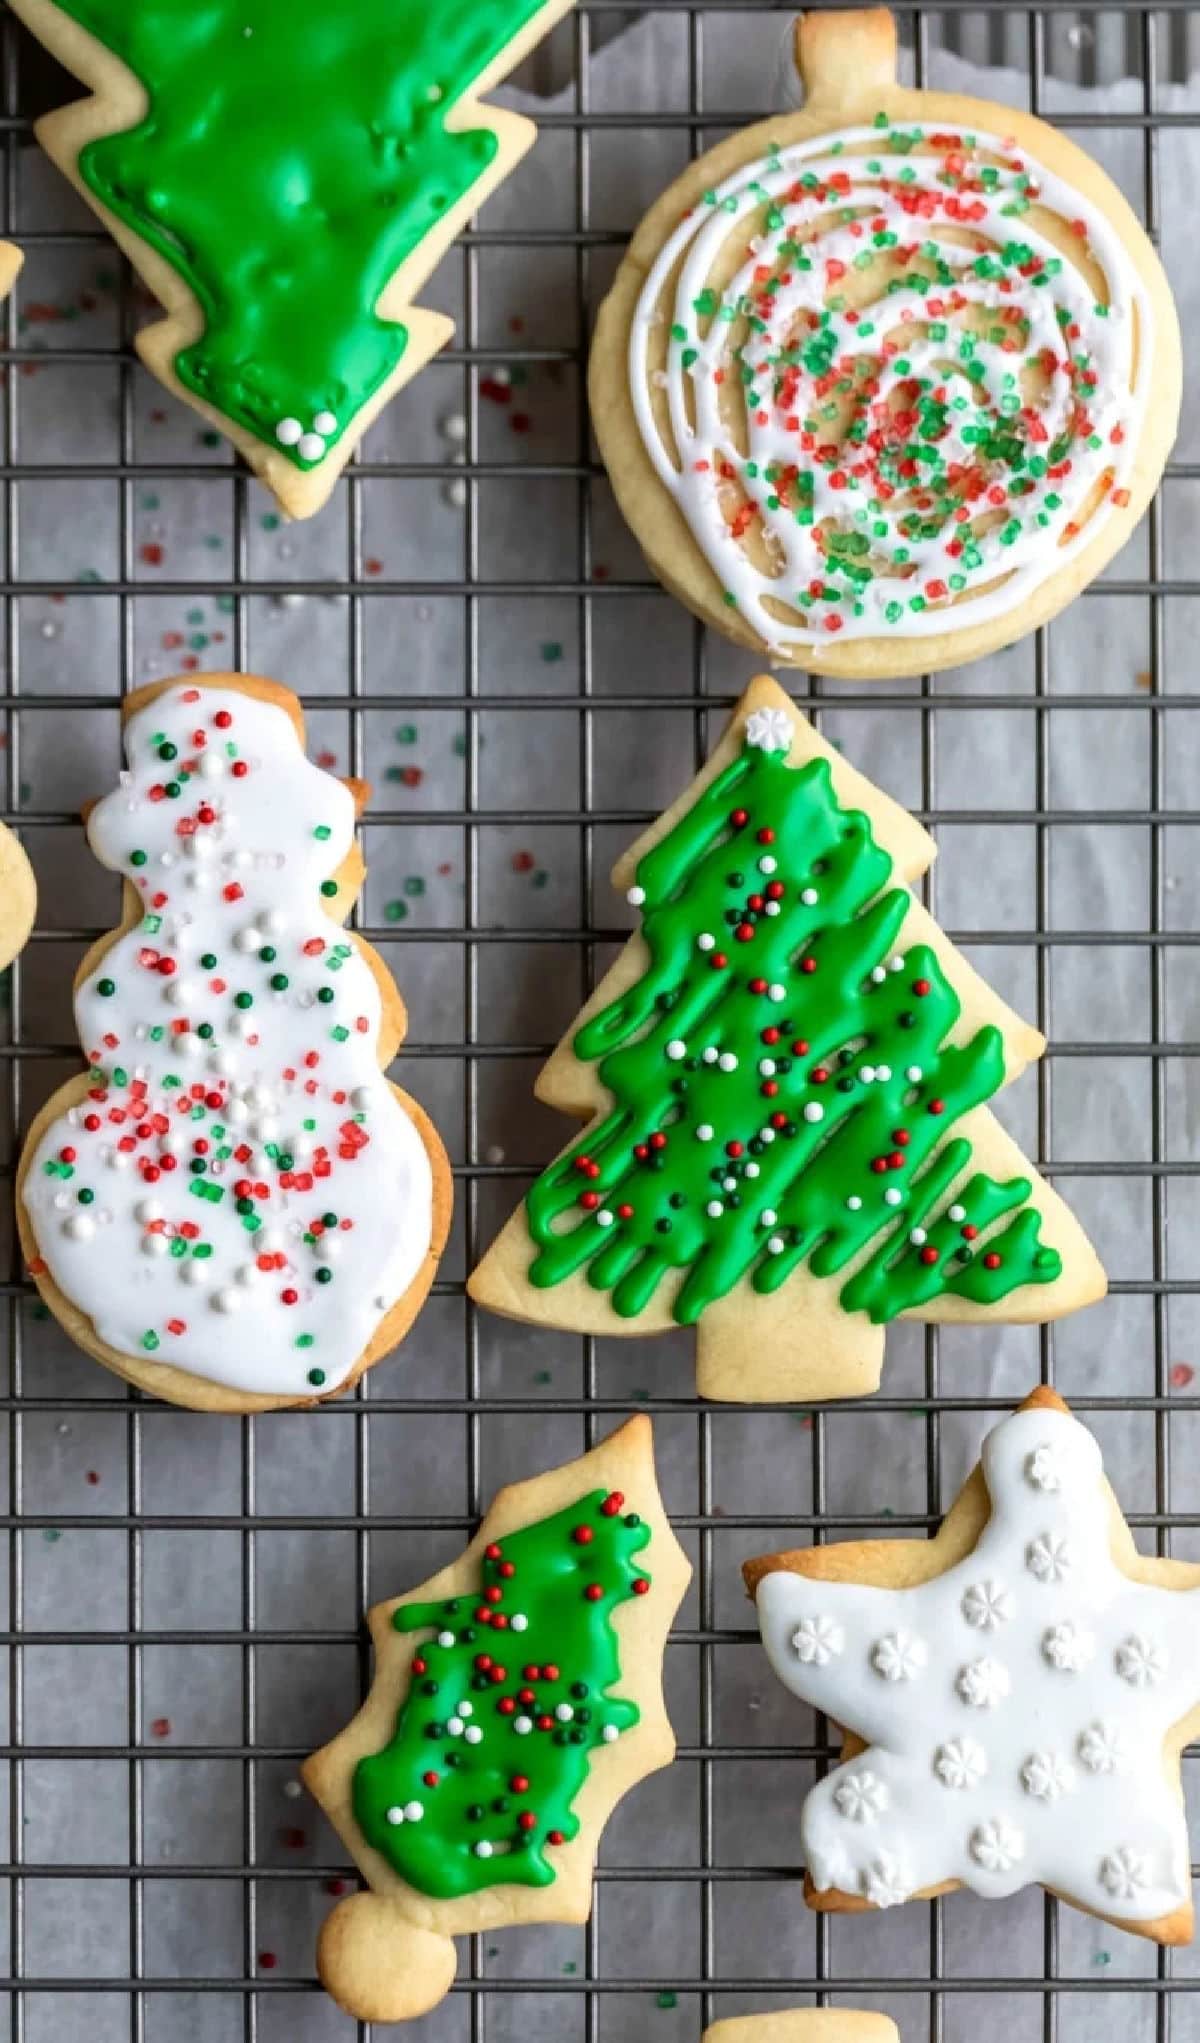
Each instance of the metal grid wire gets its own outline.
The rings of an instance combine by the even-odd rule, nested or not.
[[[226,481],[232,517],[228,572],[207,582],[228,611],[230,665],[261,665],[255,606],[296,595],[339,600],[347,684],[322,693],[286,670],[311,709],[342,721],[351,771],[373,770],[372,717],[429,710],[430,696],[405,691],[403,661],[371,662],[372,606],[400,598],[460,606],[462,661],[434,704],[462,721],[462,801],[410,812],[384,790],[369,814],[368,858],[413,829],[462,832],[462,910],[418,931],[364,915],[420,1016],[419,974],[433,969],[462,1028],[413,1029],[405,1078],[423,1096],[450,1077],[461,1119],[439,1113],[456,1155],[459,1230],[420,1335],[339,1409],[220,1427],[216,1500],[166,1494],[157,1472],[213,1441],[211,1422],[152,1406],[103,1376],[48,1363],[14,1250],[2,1293],[12,1362],[0,1408],[8,1433],[8,1834],[9,1950],[1,1981],[13,2037],[323,2043],[355,2031],[316,1991],[310,1935],[346,1865],[323,1830],[292,1851],[280,1824],[313,1825],[286,1790],[299,1755],[341,1723],[367,1675],[359,1612],[458,1547],[500,1477],[566,1457],[608,1430],[633,1399],[656,1415],[673,1516],[698,1565],[668,1659],[682,1748],[647,1843],[613,1824],[588,1932],[473,1939],[448,2007],[411,2031],[421,2043],[691,2040],[715,2014],[814,2000],[889,2007],[907,2043],[983,2038],[1200,2038],[1191,1964],[1114,1937],[1083,1946],[1054,1902],[1026,1895],[1011,1942],[980,1944],[982,1912],[961,1898],[905,1911],[902,1935],[806,1918],[769,1807],[784,1800],[793,1836],[800,1780],[832,1755],[827,1727],[786,1714],[780,1737],[758,1735],[758,1652],[736,1594],[737,1558],[790,1537],[931,1528],[991,1413],[1060,1366],[1063,1334],[1032,1334],[1010,1384],[944,1365],[954,1334],[925,1328],[872,1405],[874,1454],[851,1486],[834,1473],[850,1415],[819,1411],[806,1422],[799,1503],[755,1488],[756,1422],[776,1429],[796,1418],[695,1405],[686,1351],[664,1344],[622,1373],[603,1344],[502,1333],[465,1305],[461,1278],[553,1139],[530,1121],[526,1147],[506,1155],[487,1140],[496,1085],[519,1132],[530,1073],[554,1030],[495,1041],[488,1012],[498,959],[538,989],[576,968],[585,987],[618,937],[604,873],[608,854],[652,815],[597,793],[597,736],[664,711],[687,719],[697,764],[743,672],[693,628],[689,672],[667,697],[603,672],[623,608],[643,631],[650,585],[637,574],[605,574],[595,535],[602,488],[584,413],[546,459],[496,460],[485,447],[479,384],[498,368],[575,373],[583,348],[480,342],[486,260],[498,251],[569,251],[583,328],[625,236],[591,220],[596,139],[675,128],[696,153],[757,110],[705,109],[705,46],[721,11],[709,0],[663,0],[654,12],[686,22],[688,95],[673,112],[589,111],[589,55],[624,27],[629,10],[590,0],[568,28],[575,106],[543,119],[573,144],[573,225],[486,226],[462,237],[460,333],[445,359],[464,395],[466,461],[384,459],[373,436],[324,517],[345,539],[336,572],[264,572],[255,539],[264,501],[243,478]],[[1169,845],[1185,857],[1200,811],[1169,802],[1169,748],[1200,710],[1200,693],[1167,683],[1164,633],[1200,582],[1167,575],[1161,505],[1154,506],[1137,570],[1121,563],[1085,601],[1142,605],[1147,669],[1118,705],[1147,732],[1148,799],[1132,807],[1064,805],[1054,775],[1055,722],[1115,707],[1108,686],[1056,692],[1048,634],[1037,635],[1029,689],[990,669],[971,686],[940,676],[892,690],[795,683],[819,715],[832,704],[849,752],[897,718],[919,725],[919,813],[967,855],[975,832],[1022,829],[1033,839],[1032,915],[954,931],[993,980],[1015,949],[1051,1052],[1024,1087],[1038,1162],[1085,1211],[1090,1181],[1132,1180],[1148,1221],[1131,1269],[1120,1262],[1109,1319],[1074,1346],[1073,1401],[1100,1429],[1122,1412],[1142,1425],[1142,1484],[1131,1521],[1161,1551],[1192,1552],[1200,1511],[1171,1510],[1169,1446],[1200,1403],[1171,1382],[1169,1311],[1200,1289],[1167,1266],[1168,1203],[1198,1168],[1176,1124],[1170,1065],[1200,1052],[1169,1020],[1167,965],[1200,942],[1167,907]],[[13,301],[6,310],[4,819],[19,825],[39,867],[77,825],[68,801],[48,808],[20,797],[24,732],[115,705],[139,679],[138,604],[195,598],[199,582],[140,570],[139,493],[228,476],[208,457],[140,458],[128,281],[116,345],[35,347]],[[71,589],[71,601],[115,603],[117,658],[30,688],[23,618],[61,588],[25,570],[22,486],[53,481],[99,489],[116,535],[116,572]],[[523,805],[490,802],[482,782],[482,737],[502,721],[531,747],[548,717],[573,719],[579,798],[539,808],[536,824],[577,844],[575,909],[538,928],[485,910],[491,844],[530,821]],[[1146,1028],[1101,1044],[1106,1068],[1140,1066],[1149,1114],[1148,1155],[1113,1159],[1078,1141],[1056,1158],[1051,1090],[1071,1061],[1099,1058],[1096,1039],[1055,1039],[1052,998],[1103,941],[1120,971],[1148,976]],[[1124,59],[1143,84],[1138,110],[1070,114],[1071,129],[1140,133],[1147,230],[1160,221],[1160,136],[1200,112],[1157,112],[1161,80],[1179,75],[1193,9],[1121,9]],[[1117,928],[1056,927],[1050,875],[1059,837],[1073,827],[1146,832],[1149,885]],[[26,1027],[25,985],[49,961],[60,976],[98,930],[46,917],[13,977],[0,1169],[10,1193],[17,1138],[75,1046]],[[513,479],[569,489],[576,506],[576,571],[550,580],[485,573],[483,492]],[[367,515],[392,489],[464,481],[462,573],[448,580],[381,574],[367,556]],[[119,452],[81,467],[37,459],[22,417],[32,367],[47,374],[112,367],[119,389]],[[1033,798],[1024,805],[958,807],[937,774],[943,721],[1016,715],[1030,730]],[[496,600],[574,613],[578,686],[486,692],[480,651]],[[20,193],[33,156],[24,93],[32,49],[6,19],[3,47],[8,223],[31,253],[106,245],[93,226],[27,225]],[[1077,48],[1082,83],[1096,18],[1050,8],[973,10],[994,55],[1020,53],[1035,113],[1053,101],[1048,44]],[[119,1607],[52,1621],[29,1573],[44,1540],[120,1543]],[[156,1653],[194,1650],[227,1671],[225,1735],[158,1736]],[[379,1508],[377,1486],[405,1423],[419,1445],[439,1427],[466,1461],[466,1488]],[[106,1429],[125,1488],[97,1511],[46,1506],[64,1437]],[[182,1838],[151,1852],[165,1772],[228,1805],[235,1834],[220,1853]],[[166,1617],[157,1579],[161,1539],[192,1535],[208,1547],[232,1599],[218,1619],[180,1589]],[[173,1966],[156,1955],[164,1884],[187,1916],[233,1924],[234,1956]],[[321,1621],[281,1622],[264,1563],[282,1534],[337,1586],[313,1592]],[[43,1849],[39,1813],[54,1769],[71,1808],[119,1793],[116,1841],[81,1851],[69,1826]],[[318,1509],[278,1471],[334,1438],[347,1489],[336,1506]],[[902,17],[917,80],[969,22],[944,9]],[[496,1345],[579,1356],[571,1394],[496,1365]],[[91,1647],[124,1656],[118,1715],[97,1709],[80,1673]],[[916,1491],[890,1510],[886,1444],[918,1437]],[[77,1696],[70,1730],[45,1712],[47,1649]],[[770,1850],[730,1844],[729,1789],[748,1802]],[[1114,1328],[1154,1360],[1139,1374],[1103,1345]],[[1200,463],[1175,462],[1173,483],[1200,481]],[[789,1926],[770,1946],[755,1921]]]

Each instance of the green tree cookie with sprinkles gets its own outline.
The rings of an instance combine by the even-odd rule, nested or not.
[[[224,430],[288,513],[304,517],[320,507],[372,416],[453,334],[451,319],[413,307],[412,300],[457,231],[532,144],[536,130],[526,118],[478,104],[565,11],[571,0],[317,0],[213,0],[190,10],[167,0],[18,0],[17,10],[37,36],[96,96],[44,118],[38,138],[109,226],[165,309],[166,319],[138,336],[139,353],[162,382]]]
[[[350,1848],[372,1890],[339,1905],[323,1928],[318,1951],[319,1973],[336,2000],[361,2020],[396,2021],[424,2012],[443,1996],[455,1973],[451,1936],[519,1921],[583,1921],[588,1914],[598,1833],[617,1799],[638,1780],[670,1761],[675,1746],[661,1693],[663,1645],[691,1571],[667,1524],[655,1482],[650,1422],[637,1416],[581,1460],[500,1493],[465,1555],[423,1587],[370,1613],[377,1668],[369,1697],[351,1726],[303,1767],[306,1781]]]
[[[885,1328],[893,1319],[1046,1321],[1102,1296],[1105,1277],[1077,1222],[989,1111],[988,1103],[1044,1046],[962,959],[909,889],[933,858],[933,844],[912,818],[848,766],[769,678],[751,683],[714,755],[685,797],[632,848],[614,873],[641,924],[538,1080],[538,1097],[589,1124],[537,1181],[469,1281],[476,1300],[522,1319],[595,1333],[636,1334],[696,1325],[700,1390],[713,1398],[745,1400],[850,1396],[878,1386]]]

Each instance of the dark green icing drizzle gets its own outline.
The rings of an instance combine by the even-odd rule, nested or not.
[[[632,1560],[650,1540],[649,1526],[635,1513],[623,1513],[623,1496],[597,1489],[569,1508],[487,1547],[478,1591],[442,1602],[402,1604],[392,1620],[400,1632],[432,1630],[435,1637],[419,1646],[393,1737],[382,1751],[358,1763],[352,1803],[364,1836],[415,1889],[438,1898],[458,1897],[498,1884],[549,1885],[556,1873],[545,1852],[572,1840],[581,1827],[572,1806],[588,1775],[593,1751],[640,1721],[636,1704],[606,1693],[622,1674],[613,1617],[617,1604],[649,1591],[650,1579]]]
[[[946,1043],[962,1009],[933,949],[919,944],[897,959],[894,949],[911,900],[862,813],[841,808],[824,758],[792,771],[783,754],[748,744],[637,867],[649,966],[635,985],[579,1029],[573,1046],[613,1096],[613,1109],[545,1172],[527,1196],[534,1286],[551,1287],[582,1268],[624,1318],[644,1311],[667,1272],[685,1272],[672,1308],[686,1325],[748,1275],[757,1292],[776,1290],[802,1262],[822,1278],[856,1266],[840,1291],[842,1306],[883,1323],[946,1292],[990,1306],[1023,1284],[1051,1282],[1062,1271],[1058,1252],[1040,1244],[1028,1178],[1001,1183],[977,1172],[946,1196],[970,1164],[970,1141],[947,1135],[955,1120],[996,1093],[1004,1079],[1004,1041],[992,1025],[959,1044]]]

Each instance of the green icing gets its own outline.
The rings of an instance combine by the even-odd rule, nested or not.
[[[413,1887],[430,1896],[453,1899],[498,1884],[549,1885],[556,1876],[545,1850],[573,1840],[581,1826],[571,1807],[588,1775],[591,1752],[639,1722],[636,1705],[606,1693],[622,1672],[612,1614],[619,1603],[649,1591],[650,1579],[632,1560],[650,1541],[650,1529],[635,1513],[622,1514],[623,1497],[599,1489],[559,1513],[486,1548],[480,1591],[441,1602],[402,1604],[392,1620],[399,1632],[433,1630],[434,1637],[419,1647],[390,1744],[357,1765],[353,1790],[355,1816],[366,1838]]]
[[[393,274],[494,161],[498,142],[487,129],[448,130],[447,117],[511,41],[534,19],[544,0],[249,0],[57,0],[62,9],[125,63],[146,89],[148,109],[135,126],[84,145],[79,170],[93,195],[149,244],[187,282],[203,309],[204,331],[175,361],[180,380],[195,394],[272,446],[280,420],[297,419],[307,433],[323,412],[337,422],[322,436],[331,446],[399,365],[409,338],[405,325],[377,318],[375,307]],[[294,443],[284,451],[306,470],[321,454],[303,455]]]
[[[748,744],[637,867],[648,966],[640,980],[577,1030],[573,1047],[612,1095],[613,1109],[546,1171],[527,1196],[528,1224],[538,1251],[528,1274],[534,1286],[551,1287],[582,1268],[624,1318],[641,1313],[668,1272],[686,1272],[673,1304],[675,1320],[687,1325],[748,1274],[756,1291],[775,1291],[802,1262],[821,1278],[855,1267],[839,1293],[844,1307],[883,1323],[946,1292],[990,1306],[1024,1283],[1049,1283],[1061,1273],[1059,1253],[1040,1244],[1027,1178],[1000,1183],[978,1172],[957,1185],[972,1157],[969,1140],[947,1135],[957,1118],[994,1095],[1004,1081],[1003,1038],[993,1025],[948,1046],[961,1004],[930,947],[894,951],[911,900],[862,813],[841,808],[824,758],[793,771],[783,753]]]

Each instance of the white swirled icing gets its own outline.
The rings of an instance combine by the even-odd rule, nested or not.
[[[173,686],[126,724],[127,773],[88,819],[92,851],[138,889],[145,915],[105,952],[75,992],[76,1025],[95,1081],[88,1095],[43,1134],[23,1185],[40,1255],[58,1287],[117,1352],[167,1363],[246,1392],[310,1394],[341,1384],[421,1267],[432,1241],[432,1171],[421,1136],[378,1069],[381,992],[360,948],[322,910],[322,895],[353,846],[356,813],[349,790],[306,760],[290,717],[277,704],[221,687]]]
[[[869,1749],[833,1770],[808,1796],[801,1821],[805,1859],[817,1889],[837,1888],[886,1906],[951,1879],[994,1898],[1035,1880],[1091,1909],[1128,1921],[1154,1920],[1184,1905],[1190,1895],[1188,1843],[1182,1798],[1163,1772],[1164,1740],[1200,1698],[1200,1590],[1179,1591],[1135,1582],[1116,1566],[1110,1551],[1110,1510],[1096,1441],[1073,1417],[1031,1409],[1005,1420],[986,1438],[982,1459],[993,1511],[974,1549],[946,1572],[917,1587],[890,1590],[773,1571],[758,1583],[757,1606],[764,1644],[775,1672],[797,1696],[863,1738]],[[1045,1540],[1073,1558],[1064,1573],[1046,1576],[1030,1560]],[[905,1641],[906,1679],[895,1679],[896,1639]],[[991,1612],[983,1654],[978,1612]]]
[[[719,581],[725,602],[774,650],[875,635],[924,636],[1013,614],[1125,503],[1150,380],[1151,314],[1147,293],[1119,236],[1100,208],[1006,139],[915,124],[898,129],[880,115],[874,125],[821,134],[742,167],[689,212],[663,246],[638,299],[629,344],[630,391],[644,445]],[[1068,225],[1077,262],[1046,234],[1047,211]],[[664,369],[653,368],[662,322],[669,328]],[[670,429],[655,412],[658,386]]]

